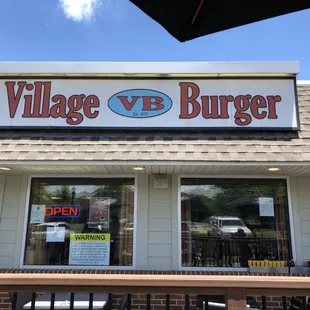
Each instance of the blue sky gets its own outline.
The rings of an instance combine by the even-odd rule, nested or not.
[[[310,79],[310,10],[303,11],[225,31],[184,43],[179,42],[127,0],[1,0],[0,5],[0,34],[1,42],[0,61],[175,61],[286,61],[291,60],[300,61],[301,69],[299,79]]]

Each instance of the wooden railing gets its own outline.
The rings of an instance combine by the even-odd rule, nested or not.
[[[205,296],[206,303],[204,307],[208,310],[208,296],[225,295],[226,309],[246,309],[247,301],[247,296],[263,296],[260,302],[261,309],[268,309],[266,296],[279,296],[283,299],[282,308],[287,310],[290,304],[286,296],[310,296],[310,277],[299,275],[267,275],[233,274],[206,274],[197,272],[193,274],[189,272],[149,272],[143,271],[116,273],[103,273],[99,271],[80,270],[60,271],[14,271],[0,272],[0,291],[10,293],[13,310],[18,310],[18,296],[24,292],[32,293],[30,300],[32,310],[36,309],[36,298],[42,293],[51,293],[50,310],[55,308],[55,293],[62,292],[73,293],[69,299],[68,309],[74,309],[74,293],[90,293],[88,309],[93,309],[93,293],[105,294],[109,296],[106,309],[121,309],[121,305],[112,307],[113,294],[122,295],[126,297],[126,305],[123,309],[132,309],[132,294],[145,295],[145,306],[139,309],[152,309],[152,294],[161,294],[167,297],[162,304],[162,309],[174,309],[171,303],[170,294],[184,294],[184,304],[183,309],[197,309],[190,299],[191,294]],[[306,309],[306,302],[304,298],[299,309]]]

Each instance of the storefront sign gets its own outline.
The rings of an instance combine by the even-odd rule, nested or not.
[[[69,261],[69,265],[95,266],[100,265],[109,265],[110,257],[110,234],[96,234],[89,233],[85,234],[70,234]]]
[[[0,84],[0,127],[51,127],[136,129],[224,129],[295,130],[299,128],[295,79],[263,79],[173,80],[154,79],[150,80],[116,80],[89,80],[57,79],[55,80],[3,80]]]
[[[98,228],[98,225],[99,226],[104,229],[105,229],[109,228],[110,208],[110,198],[108,197],[91,197],[90,199],[89,220],[89,228]]]
[[[47,207],[46,207],[44,211],[44,215],[49,218],[78,218],[80,215],[80,206],[78,205],[52,205]]]

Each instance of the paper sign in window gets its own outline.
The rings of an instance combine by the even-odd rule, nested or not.
[[[274,217],[274,202],[273,198],[264,197],[260,197],[259,200],[259,212],[261,217]]]
[[[32,205],[31,210],[30,220],[30,224],[40,224],[44,223],[45,213],[44,214],[45,209],[45,205]]]
[[[47,227],[46,236],[46,242],[64,242],[65,240],[65,227],[57,227],[51,226],[53,227]]]
[[[110,259],[110,234],[93,234],[89,233],[81,234],[76,233],[70,235],[69,261],[69,265],[82,265],[84,266],[109,265]]]

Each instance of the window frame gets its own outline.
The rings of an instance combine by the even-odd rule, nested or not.
[[[292,199],[291,192],[290,177],[286,175],[257,175],[259,176],[251,175],[203,175],[183,174],[178,176],[178,195],[177,212],[178,216],[177,219],[178,229],[177,233],[178,237],[177,243],[178,247],[178,269],[184,271],[248,271],[249,268],[240,267],[242,268],[231,267],[186,267],[182,266],[182,249],[181,216],[181,180],[185,178],[195,178],[200,179],[204,178],[211,179],[276,179],[282,179],[286,181],[287,198],[288,206],[289,225],[290,241],[293,260],[296,261],[297,253],[296,245],[295,241],[294,224],[294,215],[292,207]]]
[[[27,185],[27,190],[24,213],[24,217],[22,237],[22,242],[20,260],[19,264],[21,269],[86,269],[109,270],[132,270],[136,269],[136,255],[137,249],[136,245],[137,227],[137,196],[138,176],[133,174],[32,174],[28,176]],[[29,217],[30,207],[30,200],[32,180],[38,178],[57,178],[61,179],[68,178],[84,179],[89,178],[105,179],[110,178],[129,178],[134,179],[134,214],[133,241],[133,249],[132,266],[81,266],[59,265],[32,265],[24,264],[25,257],[26,253],[27,231]]]

